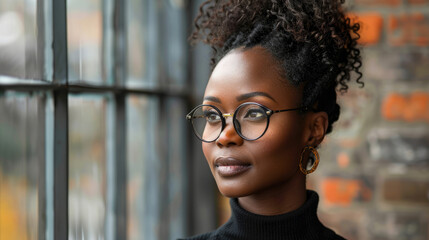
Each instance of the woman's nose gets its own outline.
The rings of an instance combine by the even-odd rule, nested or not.
[[[216,141],[217,146],[220,147],[227,147],[235,145],[242,145],[244,141],[239,135],[235,129],[233,123],[232,125],[232,121],[227,121],[226,125],[224,129],[221,133],[219,137]],[[239,126],[240,125],[236,126],[239,127]]]

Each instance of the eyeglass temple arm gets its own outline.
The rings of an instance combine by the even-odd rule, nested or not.
[[[275,113],[290,111],[300,110],[307,111],[308,109],[308,107],[300,107],[298,108],[289,109],[277,110],[270,110],[266,112],[267,115],[271,115]],[[204,118],[204,116],[191,116],[191,114],[187,114],[189,115],[186,115],[186,119],[189,120],[193,118]],[[221,115],[226,118],[227,117],[233,117],[234,114],[232,113],[226,113]]]
[[[276,113],[289,111],[293,111],[300,110],[307,111],[308,109],[308,107],[299,107],[297,108],[287,109],[279,110],[267,111],[267,114],[270,115]]]

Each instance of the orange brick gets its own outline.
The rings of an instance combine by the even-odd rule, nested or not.
[[[429,94],[424,92],[414,92],[409,96],[405,96],[400,94],[394,93],[387,96],[383,102],[382,107],[382,114],[385,119],[390,120],[404,120],[409,122],[422,121],[429,121]]]
[[[363,201],[367,201],[371,200],[372,196],[372,190],[367,187],[361,180],[357,179],[345,179],[334,177],[325,179],[322,183],[322,187],[323,195],[327,204],[333,204],[345,206],[349,206],[356,199],[360,197]]]
[[[410,95],[410,108],[409,106],[410,111],[414,112],[415,118],[415,120],[429,120],[429,94],[421,92],[415,92]]]
[[[394,6],[392,7],[398,6],[401,4],[401,0],[357,0],[355,1],[357,5],[377,6]]]
[[[400,118],[403,114],[404,111],[407,106],[407,101],[404,96],[394,93],[388,96],[384,101],[382,107],[382,114],[384,118],[390,120],[394,120]]]
[[[355,14],[350,14],[350,18],[351,18],[353,22],[358,22],[361,26],[360,30],[359,31],[360,37],[359,42],[360,44],[371,45],[378,43],[381,37],[381,35],[383,28],[383,17],[378,13],[353,13]]]
[[[344,168],[348,167],[350,164],[350,158],[348,154],[344,152],[337,154],[337,163],[339,167]]]

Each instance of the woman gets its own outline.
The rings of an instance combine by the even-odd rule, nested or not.
[[[317,168],[319,157],[316,149],[327,134],[331,132],[333,123],[338,120],[340,108],[336,101],[336,90],[346,91],[348,82],[352,80],[351,72],[357,73],[356,80],[359,84],[361,59],[357,44],[359,24],[352,24],[341,8],[344,1],[330,0],[297,1],[289,0],[229,1],[209,0],[202,5],[195,21],[196,27],[191,39],[209,44],[214,50],[212,61],[214,68],[206,88],[203,104],[193,109],[187,116],[197,137],[202,141],[203,151],[221,193],[230,199],[232,215],[228,222],[215,231],[188,239],[343,239],[321,223],[317,216],[318,194],[306,189],[306,176]]]

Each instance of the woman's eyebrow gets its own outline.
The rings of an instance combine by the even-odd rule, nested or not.
[[[251,93],[246,93],[241,95],[236,98],[238,102],[239,101],[242,101],[252,97],[259,96],[264,96],[268,98],[269,98],[275,102],[277,102],[274,98],[267,93],[263,92],[249,92]]]
[[[205,96],[203,100],[212,101],[212,102],[221,103],[220,99],[216,97],[212,96]]]

